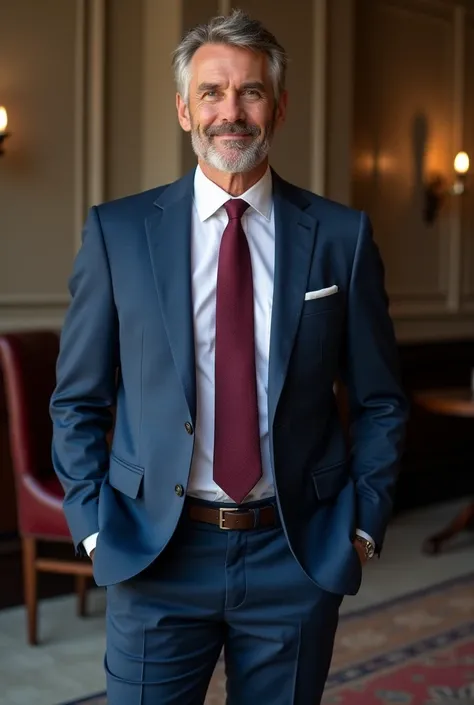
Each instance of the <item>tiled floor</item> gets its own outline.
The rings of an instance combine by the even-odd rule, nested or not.
[[[104,689],[104,678],[102,668],[104,645],[104,597],[102,591],[96,590],[90,596],[91,616],[84,620],[76,618],[74,601],[71,597],[51,599],[42,603],[40,613],[40,628],[41,646],[32,648],[25,645],[25,622],[23,609],[16,608],[0,612],[0,705],[51,705],[86,696]],[[448,552],[436,558],[423,556],[419,550],[423,539],[451,519],[456,510],[466,502],[457,502],[418,511],[396,518],[390,527],[381,560],[373,560],[366,568],[363,585],[357,596],[346,598],[342,606],[342,614],[407,593],[456,576],[472,572],[474,568],[474,533],[465,534],[454,541]]]

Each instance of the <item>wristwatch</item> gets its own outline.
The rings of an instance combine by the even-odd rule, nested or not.
[[[372,559],[375,553],[375,548],[372,542],[366,539],[359,535],[355,535],[355,539],[364,546],[365,554],[366,559],[368,560]]]

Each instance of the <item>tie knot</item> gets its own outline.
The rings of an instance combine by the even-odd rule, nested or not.
[[[230,220],[236,219],[240,220],[247,209],[248,209],[249,205],[247,202],[241,199],[229,199],[224,205],[224,207]]]

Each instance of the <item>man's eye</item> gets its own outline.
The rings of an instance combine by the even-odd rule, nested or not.
[[[211,91],[207,91],[203,96],[204,99],[210,98],[211,99],[216,98],[218,94],[217,91],[213,90]]]
[[[248,89],[244,91],[244,95],[245,95],[252,98],[259,98],[261,94],[260,94],[258,90],[254,89]]]

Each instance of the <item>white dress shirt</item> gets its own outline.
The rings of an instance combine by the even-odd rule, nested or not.
[[[233,502],[213,481],[215,387],[214,381],[216,289],[219,251],[224,230],[228,222],[228,216],[223,206],[231,198],[229,194],[208,179],[199,167],[195,171],[192,223],[191,264],[196,368],[197,415],[195,433],[195,446],[187,494],[216,502]],[[248,202],[249,207],[243,216],[241,222],[248,241],[252,266],[254,294],[254,316],[256,369],[262,467],[262,477],[244,501],[256,500],[274,495],[270,458],[267,404],[268,373],[275,251],[275,228],[274,223],[271,172],[268,168],[265,174],[253,187],[238,197]]]
[[[195,431],[195,444],[187,494],[214,502],[224,503],[233,501],[213,480],[215,385],[214,379],[216,290],[219,248],[228,219],[224,206],[231,196],[206,177],[198,166],[195,173],[191,237],[191,266],[196,372],[197,413]],[[254,291],[254,317],[257,388],[262,466],[262,477],[244,500],[249,501],[275,496],[270,459],[267,401],[269,359],[275,252],[275,230],[271,172],[268,168],[263,178],[239,197],[250,205],[242,218],[242,225],[248,241],[251,257]],[[84,540],[84,546],[88,555],[95,546],[98,533]],[[373,542],[370,536],[358,529],[358,534]]]

